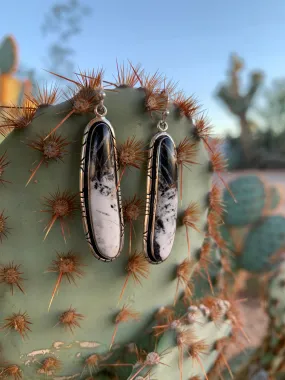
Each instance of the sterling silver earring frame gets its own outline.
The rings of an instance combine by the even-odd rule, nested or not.
[[[143,242],[145,255],[149,262],[153,264],[159,264],[166,260],[170,255],[174,240],[176,229],[176,225],[178,205],[178,179],[177,154],[175,144],[171,136],[167,133],[168,125],[165,120],[168,114],[167,110],[157,125],[159,132],[154,135],[150,143],[148,159],[147,180],[147,193],[146,212],[144,224],[144,238]]]
[[[98,259],[105,262],[110,262],[117,258],[122,251],[124,239],[124,224],[122,208],[120,187],[118,183],[119,174],[116,142],[114,130],[110,122],[106,119],[107,109],[103,104],[104,94],[103,92],[101,102],[94,108],[95,118],[90,121],[85,128],[83,136],[80,169],[80,195],[83,225],[85,236],[93,254]]]

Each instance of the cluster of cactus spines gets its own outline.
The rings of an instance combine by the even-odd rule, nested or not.
[[[80,213],[78,188],[81,144],[83,129],[94,116],[93,109],[100,102],[103,85],[103,70],[84,72],[76,75],[76,80],[64,78],[74,86],[69,92],[63,91],[66,102],[53,106],[59,91],[52,86],[50,94],[46,89],[35,99],[27,98],[28,106],[4,109],[0,132],[13,130],[1,145],[0,157],[6,183],[1,188],[0,229],[1,255],[0,288],[2,293],[0,313],[3,354],[0,364],[0,376],[4,377],[37,379],[41,376],[59,376],[65,374],[64,379],[83,377],[101,379],[150,379],[155,376],[162,379],[175,378],[206,378],[217,357],[221,358],[224,338],[236,339],[237,333],[242,328],[233,302],[213,284],[209,266],[214,260],[219,263],[219,274],[226,269],[228,250],[218,230],[224,210],[220,187],[223,182],[221,171],[226,164],[209,139],[211,127],[204,117],[195,117],[197,105],[193,99],[176,90],[176,85],[159,74],[149,75],[138,66],[119,67],[114,89],[107,90],[104,102],[108,111],[108,118],[114,127],[118,146],[118,158],[121,175],[119,180],[123,196],[124,221],[130,226],[126,231],[126,243],[120,257],[111,263],[98,262],[90,253],[84,235]],[[167,118],[170,133],[178,147],[178,162],[181,174],[179,185],[181,200],[178,212],[178,223],[173,250],[167,261],[160,265],[149,265],[142,252],[143,224],[146,182],[146,150],[167,105],[170,112]],[[208,280],[212,296],[198,295],[196,274]],[[128,353],[128,342],[135,342],[136,355]],[[212,171],[222,180],[211,185]],[[212,253],[212,247],[221,251],[218,255]]]

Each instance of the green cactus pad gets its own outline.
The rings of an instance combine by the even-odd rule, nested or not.
[[[229,186],[233,193],[238,203],[235,203],[229,192],[225,191],[224,194],[224,202],[226,206],[227,212],[224,216],[224,220],[227,225],[236,226],[244,226],[256,222],[261,217],[266,204],[266,192],[264,183],[257,175],[245,175],[247,176],[242,176],[230,182]]]
[[[266,218],[253,228],[249,232],[246,238],[243,252],[238,258],[238,265],[243,268],[252,272],[263,272],[272,269],[272,264],[270,261],[273,255],[277,253],[285,244],[285,217],[279,215],[275,215]]]
[[[10,74],[16,71],[17,69],[18,61],[18,57],[17,46],[13,37],[9,36],[8,36],[1,42],[0,47],[0,74]]]
[[[270,211],[271,211],[275,210],[278,206],[281,200],[280,194],[277,188],[273,186],[269,188],[270,205],[269,207]]]
[[[135,365],[132,373],[127,380],[137,379],[137,376],[145,376],[151,373],[151,378],[158,379],[179,379],[179,349],[177,345],[177,339],[182,331],[192,331],[194,336],[199,330],[199,335],[194,338],[193,343],[199,340],[205,344],[205,352],[201,353],[199,357],[206,373],[208,372],[212,364],[218,356],[218,352],[215,348],[215,343],[224,337],[229,335],[231,331],[231,323],[226,319],[218,325],[209,320],[208,314],[209,310],[202,305],[194,312],[190,311],[185,316],[185,321],[182,323],[173,322],[173,327],[165,332],[158,340],[158,342],[154,348],[156,353],[161,354],[158,365],[147,365],[144,369],[142,364],[138,363]],[[183,379],[188,379],[192,376],[197,376],[204,377],[204,373],[198,361],[188,356],[188,360],[184,360],[183,365]],[[187,359],[187,351],[184,346],[183,355]],[[225,305],[224,312],[221,314],[226,317],[227,307]],[[190,322],[186,323],[188,314]],[[203,326],[203,331],[197,326]]]
[[[28,313],[31,331],[26,331],[29,339],[22,339],[17,330],[6,335],[7,328],[0,332],[1,345],[4,361],[19,366],[25,378],[35,380],[46,376],[40,373],[44,360],[50,357],[57,358],[63,364],[56,375],[60,378],[78,378],[82,375],[87,377],[85,359],[92,354],[103,355],[106,367],[92,368],[92,376],[101,371],[99,378],[112,378],[110,373],[116,368],[110,365],[122,360],[125,345],[134,342],[139,347],[150,350],[145,340],[149,339],[145,332],[154,314],[161,305],[173,305],[177,284],[177,279],[174,274],[178,264],[188,257],[188,251],[185,227],[182,223],[182,217],[187,206],[193,202],[199,206],[200,216],[194,228],[188,228],[191,245],[191,257],[195,258],[195,252],[202,247],[208,211],[205,200],[211,186],[211,175],[209,171],[209,157],[202,139],[196,139],[197,154],[195,159],[200,165],[194,165],[183,173],[183,202],[179,205],[177,229],[173,248],[170,257],[162,264],[149,266],[149,276],[140,278],[141,285],[130,276],[123,298],[119,304],[119,296],[126,279],[126,267],[129,261],[129,231],[132,231],[132,252],[143,250],[144,214],[135,220],[131,228],[126,224],[124,249],[117,259],[109,263],[96,260],[89,249],[83,230],[81,212],[75,208],[73,218],[68,221],[69,233],[64,219],[62,225],[56,220],[45,240],[47,226],[53,214],[45,211],[44,203],[57,191],[69,191],[79,202],[79,177],[82,139],[85,126],[95,116],[92,112],[81,115],[73,115],[57,130],[69,143],[62,161],[48,162],[48,166],[41,165],[32,181],[25,187],[32,171],[42,158],[41,152],[28,146],[39,134],[44,138],[70,111],[70,101],[58,105],[39,108],[32,122],[25,128],[14,130],[0,145],[0,155],[6,151],[10,163],[4,172],[7,185],[0,188],[1,199],[0,206],[5,212],[5,228],[0,245],[1,253],[0,263],[3,270],[10,262],[20,266],[24,295],[15,285],[13,295],[8,283],[2,280],[0,284],[0,319],[5,325],[13,313]],[[113,125],[118,146],[133,137],[142,142],[146,150],[157,129],[158,117],[145,111],[146,94],[145,90],[118,86],[115,91],[107,93],[104,103],[108,111],[107,118]],[[121,187],[123,202],[136,196],[142,200],[146,200],[146,188],[147,170],[145,162],[139,170],[132,167],[122,176]],[[82,264],[79,275],[73,276],[77,286],[63,278],[48,312],[53,288],[60,277],[50,269],[54,260],[63,261],[57,254],[66,255],[71,250]],[[193,124],[191,118],[178,113],[176,105],[170,104],[167,120],[170,134],[177,146],[186,136],[193,140]],[[85,318],[79,320],[81,328],[74,326],[74,334],[59,325],[59,316],[72,307]],[[212,341],[228,334],[223,330],[218,332],[198,325],[194,333],[203,339],[207,330]],[[135,312],[135,317],[120,318],[117,326],[115,321],[123,305]],[[177,366],[167,373],[166,368],[159,378],[164,380],[177,378],[179,372]],[[123,369],[118,367],[117,371],[120,380],[125,380],[132,370],[129,366]],[[206,369],[212,365],[216,357],[208,356],[204,365]],[[111,338],[117,327],[117,333],[110,353]],[[63,237],[62,228],[65,232],[66,242]],[[193,273],[197,262],[193,261]],[[59,212],[64,212],[61,205]],[[72,266],[64,270],[70,271]]]

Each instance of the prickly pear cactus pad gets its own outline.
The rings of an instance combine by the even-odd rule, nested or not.
[[[221,348],[220,342],[241,327],[230,301],[206,294],[195,300],[194,274],[206,277],[210,254],[209,233],[222,254],[226,257],[222,239],[217,230],[223,208],[218,183],[212,188],[211,176],[213,171],[219,175],[223,164],[221,155],[209,146],[210,125],[204,117],[194,118],[198,107],[192,98],[188,98],[161,75],[148,75],[138,67],[119,67],[116,83],[104,82],[102,71],[78,74],[74,81],[66,78],[67,88],[61,92],[66,101],[54,105],[59,91],[54,86],[49,94],[46,88],[37,98],[29,98],[30,107],[4,109],[0,131],[4,133],[12,131],[0,146],[0,297],[1,339],[0,377],[16,379],[37,379],[49,377],[55,379],[151,379],[188,379],[192,376],[206,377],[207,371],[213,366]],[[117,185],[112,194],[116,198],[120,192],[124,231],[123,248],[120,255],[110,262],[99,261],[93,254],[85,235],[80,200],[79,184],[83,135],[86,125],[95,117],[94,108],[102,105],[103,83],[108,83],[103,104],[107,110],[106,117],[114,128],[118,168]],[[157,122],[166,116],[169,133],[176,145],[172,158],[177,165],[178,179],[171,190],[177,198],[178,212],[166,209],[173,204],[165,202],[166,212],[159,215],[160,233],[168,229],[168,223],[175,223],[176,231],[172,249],[166,261],[154,266],[144,257],[144,223],[147,198],[147,159],[150,141],[157,131]],[[115,244],[113,240],[116,223],[113,228],[105,224],[110,246]],[[112,190],[103,182],[96,184],[102,194]],[[108,218],[111,212],[106,208],[104,212]],[[96,211],[102,208],[102,203],[98,202]]]
[[[285,217],[282,215],[272,215],[263,219],[249,231],[246,237],[243,250],[237,261],[239,266],[249,271],[258,273],[272,270],[274,263],[274,257],[284,249],[285,241]]]
[[[229,193],[225,190],[224,197],[224,201],[227,211],[224,216],[224,220],[227,225],[236,226],[242,226],[254,223],[261,217],[266,206],[266,188],[264,180],[255,175],[244,175],[230,182],[229,186],[238,202],[235,202]]]

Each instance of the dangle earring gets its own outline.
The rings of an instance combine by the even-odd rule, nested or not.
[[[176,230],[176,226],[178,203],[178,183],[177,179],[178,175],[177,154],[175,144],[171,137],[167,132],[168,126],[166,119],[169,112],[166,106],[166,110],[162,113],[162,118],[157,125],[159,132],[155,134],[150,143],[148,160],[147,183],[147,197],[146,212],[144,226],[144,249],[146,257],[151,263],[156,264],[160,263],[166,260],[170,254],[173,244]],[[167,97],[167,106],[168,104],[168,95]]]
[[[120,253],[123,247],[124,227],[120,189],[118,182],[119,176],[116,144],[115,135],[112,125],[105,117],[107,113],[107,107],[103,104],[104,100],[105,94],[102,90],[100,96],[101,100],[94,110],[95,118],[90,121],[85,128],[83,136],[80,171],[80,193],[83,225],[86,238],[95,257],[100,260],[109,262],[115,259]]]

